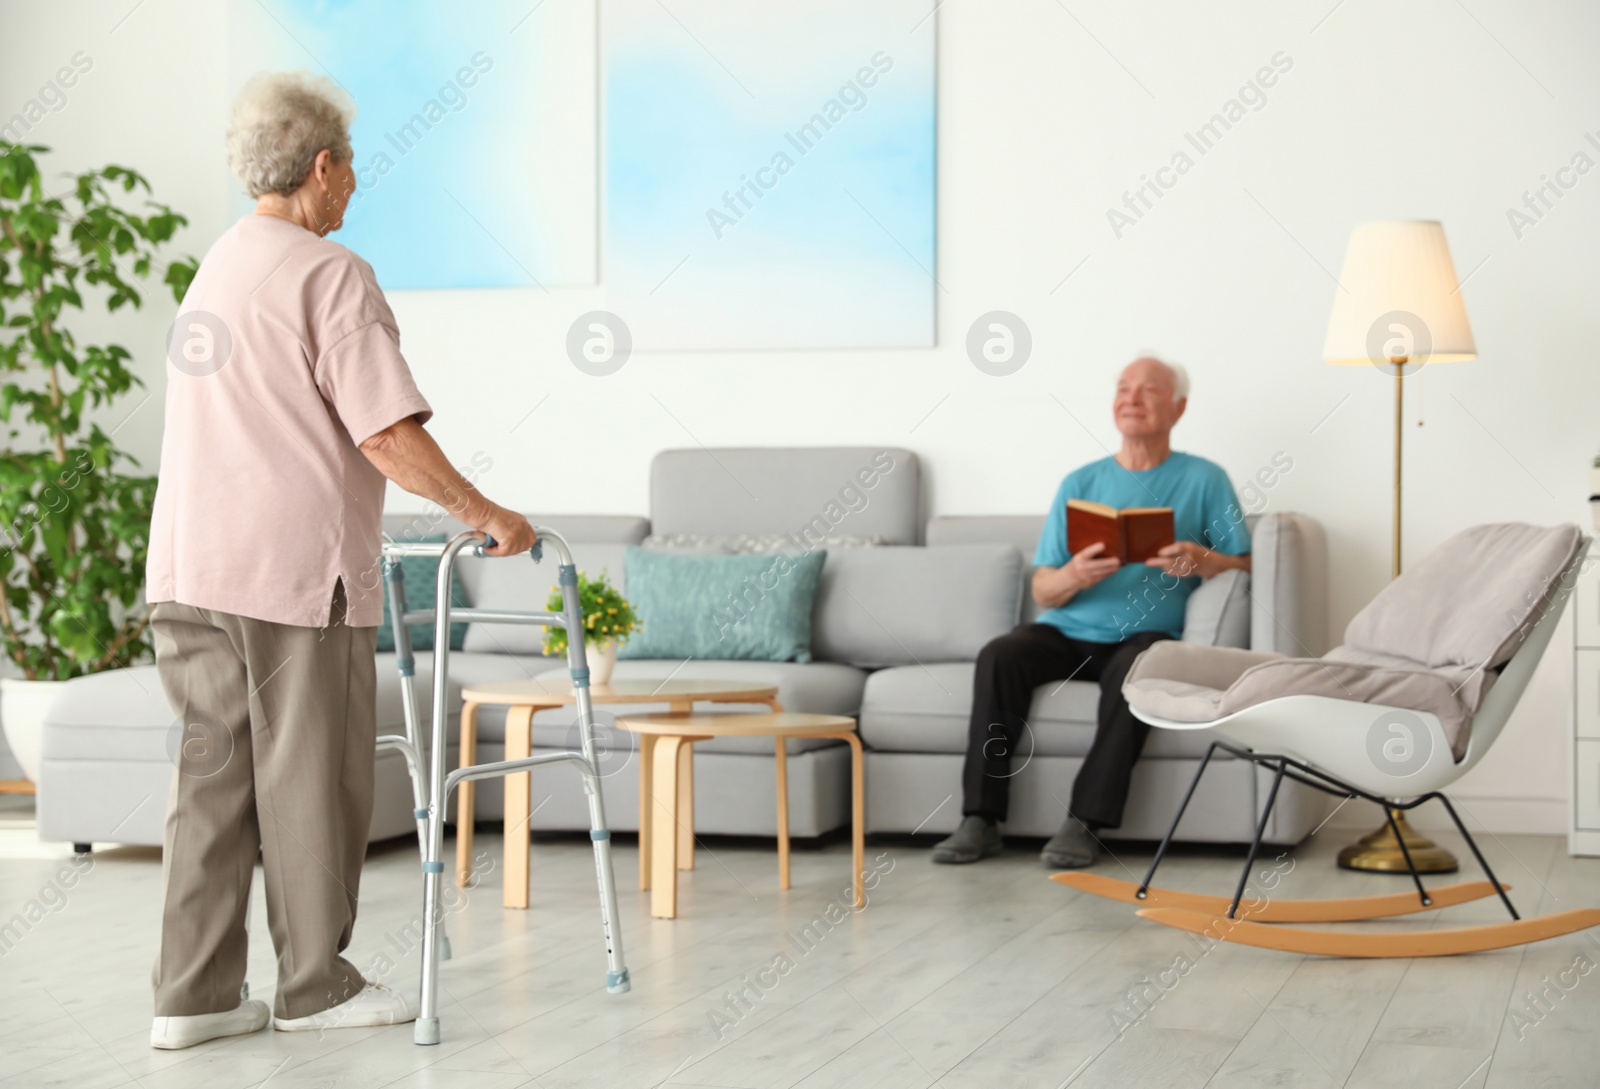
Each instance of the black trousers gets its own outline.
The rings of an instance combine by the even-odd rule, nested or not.
[[[1027,718],[1037,687],[1069,679],[1098,681],[1101,687],[1096,735],[1075,781],[1069,807],[1071,815],[1094,828],[1119,826],[1132,772],[1151,727],[1134,717],[1120,691],[1136,656],[1155,642],[1172,638],[1164,633],[1142,632],[1121,643],[1108,644],[1072,639],[1050,624],[1025,624],[988,643],[978,656],[963,782],[965,815],[982,815],[1001,822],[1007,817],[1010,778],[1013,773],[1013,753],[1025,760],[1035,748]]]

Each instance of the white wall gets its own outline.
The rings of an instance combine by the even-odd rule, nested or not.
[[[1599,8],[1576,0],[1534,6],[1484,0],[1128,5],[1099,0],[948,0],[918,34],[940,34],[939,348],[909,351],[637,356],[618,375],[598,380],[576,372],[561,347],[568,324],[603,298],[598,290],[396,295],[406,352],[437,411],[433,431],[461,461],[480,449],[496,462],[481,484],[500,501],[542,511],[645,512],[647,459],[677,445],[899,443],[923,455],[934,513],[1040,511],[1063,473],[1114,442],[1107,410],[1113,372],[1142,347],[1188,363],[1196,388],[1177,442],[1245,477],[1283,450],[1295,466],[1270,493],[1270,508],[1308,511],[1327,525],[1332,552],[1333,636],[1388,577],[1391,382],[1373,371],[1322,366],[1319,348],[1350,227],[1372,218],[1441,218],[1450,238],[1482,358],[1408,382],[1406,548],[1415,557],[1463,526],[1489,520],[1586,521],[1587,466],[1596,451],[1600,177],[1585,177],[1518,240],[1505,212],[1582,149],[1600,161],[1583,134],[1600,128]],[[0,117],[7,117],[80,48],[95,65],[29,138],[56,147],[59,168],[114,161],[138,166],[193,223],[181,243],[197,254],[228,224],[220,166],[226,59],[222,4],[175,0],[46,6],[9,0],[0,7]],[[1564,828],[1571,641],[1563,631],[1500,747],[1461,785],[1466,811],[1502,831]],[[1294,64],[1251,112],[1119,241],[1105,214],[1280,50]],[[963,339],[974,317],[995,308],[1019,313],[1033,329],[1035,357],[1014,377],[987,377],[967,362]],[[174,307],[157,298],[140,317],[114,326],[158,395],[162,337]],[[161,429],[159,395],[129,420],[119,435],[153,465]],[[563,456],[582,448],[583,462],[562,473]]]

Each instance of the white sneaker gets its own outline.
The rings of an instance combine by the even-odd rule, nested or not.
[[[417,1020],[417,1010],[409,998],[382,984],[368,983],[361,992],[342,1003],[321,1012],[297,1018],[273,1018],[274,1027],[280,1031],[309,1031],[338,1028],[354,1028],[401,1024]]]
[[[270,1018],[270,1010],[265,1003],[255,1000],[243,1000],[236,1009],[226,1012],[197,1015],[153,1017],[150,1046],[160,1049],[184,1049],[213,1039],[256,1032],[265,1028]]]

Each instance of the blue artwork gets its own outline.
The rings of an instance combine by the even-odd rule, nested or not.
[[[384,289],[522,287],[592,284],[596,281],[597,153],[595,0],[565,0],[533,6],[529,0],[493,0],[450,6],[411,0],[235,0],[230,13],[230,60],[235,87],[257,71],[299,68],[331,77],[351,94],[359,111],[351,130],[358,187],[337,240],[368,259]],[[240,193],[239,212],[250,205]]]
[[[935,27],[927,0],[791,0],[780,5],[753,5],[726,0],[606,0],[605,13],[605,276],[607,305],[630,326],[635,350],[926,347],[935,343]]]

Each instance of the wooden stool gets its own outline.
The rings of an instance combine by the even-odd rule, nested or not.
[[[527,679],[464,686],[459,731],[459,762],[463,767],[476,761],[476,715],[481,704],[506,705],[504,760],[532,756],[532,719],[538,711],[571,705],[577,698],[565,673]],[[622,704],[666,705],[675,712],[689,713],[696,702],[725,702],[766,705],[780,712],[776,685],[711,679],[619,680],[589,688],[593,705]],[[531,775],[524,772],[506,776],[503,825],[504,865],[503,906],[524,909],[529,906],[530,860]],[[457,786],[457,884],[465,889],[472,880],[475,795],[475,783],[469,780]],[[692,868],[693,848],[692,833],[685,831],[680,851],[687,868]],[[686,792],[691,807],[689,825],[692,830],[692,766],[686,766]],[[647,862],[641,834],[641,881],[645,880]],[[641,811],[648,811],[648,799],[641,793]],[[641,751],[641,761],[648,761],[648,751]],[[641,742],[654,740],[641,735]]]
[[[678,856],[682,840],[693,844],[692,796],[684,797],[684,782],[692,783],[692,772],[686,776],[682,768],[692,766],[692,743],[717,737],[769,735],[775,737],[778,859],[780,888],[790,888],[786,743],[787,738],[829,738],[848,742],[852,755],[852,846],[854,907],[865,907],[864,872],[864,789],[862,748],[853,719],[844,716],[787,712],[764,714],[648,714],[618,718],[618,726],[641,735],[641,798],[640,829],[641,887],[651,890],[651,914],[660,918],[676,918]]]

